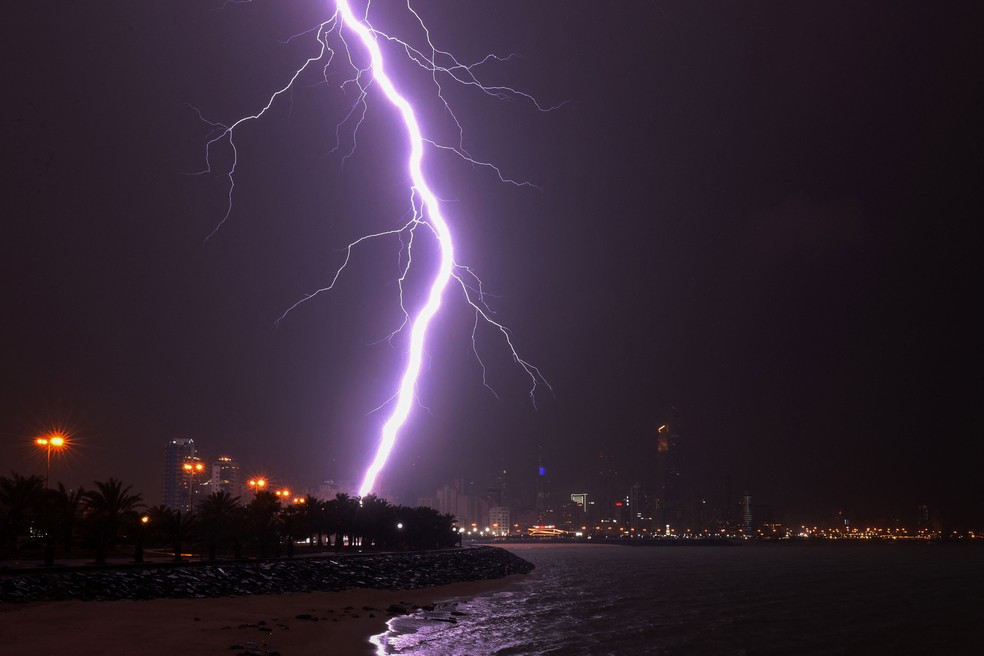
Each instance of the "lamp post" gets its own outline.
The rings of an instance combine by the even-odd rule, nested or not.
[[[248,485],[250,490],[254,497],[257,491],[261,491],[265,489],[267,485],[267,480],[262,477],[252,479],[248,480]]]
[[[201,462],[186,462],[182,465],[184,470],[189,476],[189,481],[188,485],[189,495],[189,516],[193,511],[193,492],[194,474],[203,472],[204,468],[204,464]]]
[[[139,518],[140,523],[136,528],[136,540],[134,560],[137,563],[144,563],[144,552],[143,541],[146,528],[150,521],[150,517],[147,515],[143,515]]]
[[[52,448],[58,449],[63,448],[66,442],[65,437],[59,434],[53,434],[48,436],[35,438],[35,444],[46,450],[46,462],[45,489],[48,489],[49,485],[51,454]]]

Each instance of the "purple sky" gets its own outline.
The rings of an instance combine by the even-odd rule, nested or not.
[[[763,502],[788,510],[905,512],[926,501],[953,517],[981,517],[981,323],[976,311],[979,273],[980,42],[973,2],[938,8],[921,3],[619,3],[603,14],[595,2],[414,2],[437,44],[469,62],[491,52],[521,56],[486,68],[488,82],[523,88],[548,105],[571,101],[552,113],[458,89],[449,91],[471,153],[541,187],[521,190],[442,154],[432,159],[433,172],[457,236],[458,259],[480,273],[523,355],[540,367],[556,391],[529,404],[527,383],[494,333],[482,331],[479,345],[499,399],[485,391],[469,340],[473,316],[452,290],[432,336],[419,400],[385,480],[399,492],[425,493],[458,475],[481,480],[497,466],[528,472],[542,455],[560,490],[591,487],[600,449],[613,453],[627,480],[647,477],[656,427],[671,405],[679,407],[693,489],[713,495],[725,473]],[[375,97],[351,159],[334,152],[336,126],[352,101],[335,86],[304,86],[238,135],[239,167],[233,213],[220,231],[204,242],[225,210],[223,179],[181,175],[202,167],[206,130],[186,103],[223,122],[255,112],[312,50],[311,40],[281,41],[322,21],[326,2],[257,0],[214,11],[222,2],[36,2],[16,8],[5,114],[5,226],[0,265],[7,308],[1,327],[0,464],[23,474],[44,469],[31,437],[53,425],[69,428],[78,444],[51,476],[73,485],[116,475],[157,503],[163,443],[173,437],[193,437],[207,455],[234,454],[250,468],[306,486],[324,478],[357,480],[369,458],[384,414],[371,412],[394,391],[403,345],[377,342],[398,325],[396,242],[381,242],[359,251],[336,290],[299,308],[275,329],[282,310],[329,280],[348,242],[365,233],[398,225],[406,207],[396,122]],[[397,4],[380,3],[373,24],[394,34],[409,27]],[[448,122],[429,104],[424,121],[445,140]],[[424,99],[428,78],[410,88]]]

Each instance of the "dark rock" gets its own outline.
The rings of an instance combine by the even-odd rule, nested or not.
[[[17,603],[74,599],[91,600],[218,597],[307,591],[336,591],[359,587],[393,590],[420,588],[460,581],[493,579],[516,573],[527,573],[533,569],[532,564],[507,551],[491,547],[425,552],[374,554],[353,554],[342,557],[297,559],[272,561],[224,563],[221,568],[209,563],[146,564],[141,567],[88,567],[55,572],[4,572],[0,579],[0,601]],[[410,604],[400,604],[405,614]],[[364,611],[379,611],[365,606]]]

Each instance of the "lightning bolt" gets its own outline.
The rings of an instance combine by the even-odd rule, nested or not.
[[[357,496],[370,494],[395,445],[399,433],[410,414],[424,356],[428,328],[441,307],[442,297],[452,278],[459,284],[465,299],[476,315],[472,333],[472,348],[481,367],[483,383],[494,394],[486,379],[486,369],[477,349],[477,331],[483,322],[500,332],[514,362],[525,371],[531,382],[529,393],[534,402],[538,385],[550,386],[537,367],[520,357],[508,328],[493,318],[482,282],[471,268],[455,263],[454,242],[439,199],[426,177],[422,166],[427,146],[451,152],[466,162],[492,171],[500,181],[518,186],[533,186],[507,177],[496,166],[473,158],[464,147],[464,129],[444,97],[439,75],[461,85],[472,87],[496,99],[520,99],[528,101],[540,112],[557,108],[541,106],[532,96],[508,87],[483,85],[476,73],[477,67],[489,61],[504,61],[510,58],[489,55],[474,64],[465,64],[434,45],[429,30],[408,1],[406,6],[424,33],[430,54],[373,27],[369,21],[369,2],[360,18],[353,11],[348,0],[335,0],[335,13],[314,29],[291,38],[314,35],[318,44],[316,53],[309,57],[269,99],[259,111],[228,124],[208,120],[196,107],[199,118],[214,130],[206,141],[205,166],[198,174],[214,173],[211,158],[213,149],[225,144],[231,151],[232,163],[224,173],[228,181],[228,201],[225,213],[206,239],[212,238],[231,215],[238,152],[234,138],[237,128],[262,117],[279,98],[289,92],[306,71],[320,64],[323,80],[327,85],[337,52],[343,52],[352,75],[341,86],[355,85],[358,98],[336,130],[337,148],[341,147],[340,131],[349,123],[355,123],[351,131],[352,146],[345,158],[356,150],[356,136],[364,118],[371,89],[377,88],[396,112],[405,130],[409,148],[406,161],[409,178],[410,209],[403,225],[390,230],[362,236],[348,245],[342,265],[337,269],[329,284],[302,297],[277,319],[278,324],[296,307],[335,286],[351,259],[354,249],[369,240],[396,235],[401,241],[401,272],[397,282],[404,321],[389,337],[410,326],[409,357],[393,398],[396,404],[383,425],[376,452],[363,477]],[[424,137],[415,110],[388,72],[380,43],[395,44],[412,62],[430,73],[436,94],[458,131],[458,144],[452,147]],[[416,230],[426,226],[438,243],[439,263],[423,305],[413,317],[403,304],[403,284],[413,264],[412,252]],[[348,39],[359,44],[370,60],[367,66],[356,65]],[[227,5],[249,0],[227,0]]]

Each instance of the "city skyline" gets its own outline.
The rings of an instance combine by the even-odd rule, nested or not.
[[[768,537],[835,536],[854,533],[862,537],[891,536],[893,530],[928,536],[951,532],[980,531],[979,524],[954,521],[942,507],[916,500],[900,506],[873,509],[851,502],[819,508],[788,507],[781,500],[756,498],[753,504],[754,482],[734,482],[729,472],[709,486],[698,483],[699,461],[686,455],[686,440],[677,429],[663,423],[650,447],[655,466],[648,480],[625,478],[611,459],[600,453],[595,474],[574,485],[553,482],[554,471],[541,459],[533,466],[516,470],[496,469],[471,477],[452,477],[428,490],[378,490],[372,494],[395,504],[429,508],[454,516],[461,525],[477,532],[524,534],[528,526],[586,535],[610,532],[641,537],[658,535],[772,535]],[[281,504],[299,503],[306,497],[328,500],[340,493],[357,498],[357,480],[303,481],[293,475],[275,476],[244,466],[229,454],[210,455],[186,437],[166,441],[161,462],[162,495],[142,493],[147,506],[162,505],[175,511],[191,512],[209,495],[222,491],[245,506],[260,490],[284,497]],[[58,457],[73,447],[70,438],[59,433]],[[34,445],[42,447],[49,442],[40,437]]]
[[[440,46],[472,62],[490,52],[517,57],[485,66],[489,80],[523,89],[554,111],[449,90],[469,153],[538,188],[505,185],[484,169],[437,157],[432,164],[458,235],[460,259],[482,276],[497,318],[553,387],[530,400],[528,383],[494,333],[472,337],[475,314],[451,293],[427,346],[426,371],[405,433],[380,481],[385,489],[426,492],[452,481],[546,466],[558,488],[584,492],[601,454],[620,481],[643,484],[658,465],[644,458],[672,406],[681,414],[681,438],[698,456],[687,476],[708,497],[730,475],[732,493],[787,509],[899,513],[925,503],[961,525],[981,522],[981,324],[972,299],[981,264],[975,173],[981,137],[974,96],[982,55],[968,8],[814,3],[761,9],[669,3],[634,4],[600,16],[593,4],[516,2],[414,4]],[[351,154],[331,150],[353,97],[313,79],[241,135],[234,210],[215,234],[228,200],[225,180],[198,176],[210,128],[188,104],[225,123],[257,109],[309,53],[299,34],[324,20],[322,4],[180,2],[18,8],[14,44],[20,53],[10,81],[18,100],[6,104],[9,216],[0,255],[8,311],[0,329],[5,351],[0,399],[0,461],[6,471],[43,472],[45,462],[33,439],[59,429],[72,447],[52,456],[51,479],[78,486],[117,475],[156,495],[162,443],[181,437],[233,456],[253,471],[305,481],[358,479],[367,465],[405,353],[401,339],[386,340],[403,319],[397,301],[399,244],[377,245],[359,253],[337,285],[277,322],[284,310],[328,282],[353,238],[388,226],[406,210],[405,186],[386,148],[399,134],[386,110],[373,108]],[[380,25],[399,32],[413,23],[376,5]],[[439,111],[426,119],[445,140]]]

